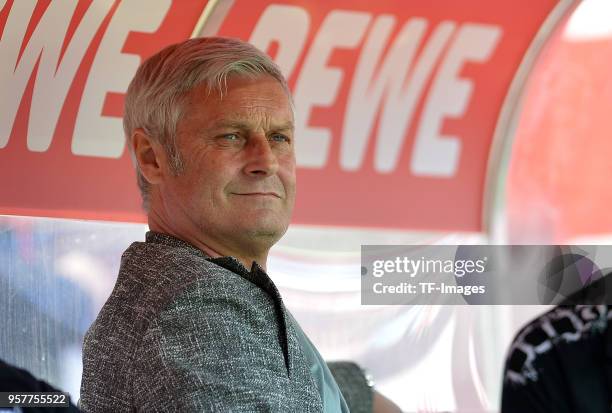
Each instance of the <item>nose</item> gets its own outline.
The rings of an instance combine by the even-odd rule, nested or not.
[[[246,174],[255,177],[265,177],[273,175],[278,171],[279,166],[276,154],[271,146],[270,142],[265,135],[258,135],[250,137],[246,146],[246,151],[247,161],[244,169]]]

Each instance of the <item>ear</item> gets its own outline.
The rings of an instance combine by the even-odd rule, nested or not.
[[[132,142],[134,150],[134,155],[143,176],[151,185],[159,184],[163,179],[164,172],[167,170],[166,163],[167,161],[166,154],[162,146],[155,140],[148,136],[142,128],[136,128],[132,135]]]

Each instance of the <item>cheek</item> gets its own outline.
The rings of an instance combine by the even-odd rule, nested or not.
[[[218,160],[207,159],[205,165],[201,165],[193,175],[192,180],[193,190],[199,193],[201,197],[208,197],[210,202],[215,203],[223,202],[227,192],[231,190],[232,183],[236,181],[236,169],[230,167],[229,163]]]
[[[279,176],[285,187],[288,192],[295,192],[296,181],[295,166],[291,165],[283,168],[282,166],[278,173]]]
[[[293,182],[295,182],[296,166],[295,155],[292,153],[285,156],[279,157],[279,173],[286,177],[286,179],[290,179]]]

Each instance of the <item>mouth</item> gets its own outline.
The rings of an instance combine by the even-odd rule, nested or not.
[[[266,197],[279,198],[280,200],[281,196],[280,195],[274,192],[251,192],[247,193],[232,193],[235,195],[253,197]]]

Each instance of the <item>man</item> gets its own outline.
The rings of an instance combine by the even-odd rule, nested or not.
[[[170,46],[143,63],[127,91],[124,126],[136,170],[150,229],[145,241],[132,244],[124,254],[116,287],[83,342],[84,366],[80,406],[85,411],[131,411],[338,412],[371,410],[373,397],[367,381],[356,364],[340,364],[336,373],[342,392],[324,361],[284,306],[276,287],[265,272],[268,252],[287,230],[295,198],[294,115],[289,89],[279,69],[266,55],[246,43],[233,39],[201,38]]]

